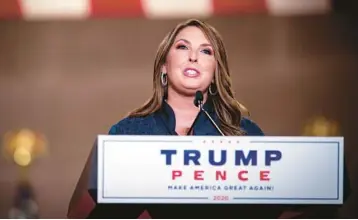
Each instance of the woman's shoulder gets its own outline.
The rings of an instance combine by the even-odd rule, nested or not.
[[[246,117],[243,117],[241,120],[240,125],[241,129],[242,129],[246,132],[248,136],[263,136],[264,134],[264,133],[257,123],[253,121],[253,120]]]
[[[116,123],[112,125],[109,131],[109,134],[123,134],[127,135],[138,134],[152,134],[157,128],[155,120],[153,115],[149,115],[144,117],[126,117],[122,119]],[[243,117],[240,123],[240,127],[246,132],[248,136],[263,136],[264,133],[257,123],[247,117]]]
[[[126,134],[130,135],[135,134],[150,134],[153,130],[155,127],[155,123],[154,119],[152,115],[147,115],[149,116],[141,117],[126,117],[122,119],[116,123],[112,125],[109,131],[109,134]]]

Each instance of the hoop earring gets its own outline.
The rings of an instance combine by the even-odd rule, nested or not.
[[[168,82],[167,78],[167,74],[165,73],[161,73],[161,78],[160,76],[162,86],[165,87],[167,86]]]
[[[215,85],[216,84],[211,83],[213,84],[210,84],[209,89],[209,94],[212,96],[214,96],[218,94],[218,91]],[[215,91],[213,92],[212,86],[213,87],[215,87]]]

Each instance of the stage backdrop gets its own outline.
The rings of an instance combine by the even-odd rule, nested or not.
[[[65,218],[69,200],[79,177],[96,135],[107,133],[110,126],[118,121],[130,110],[144,102],[150,95],[154,56],[158,45],[164,36],[179,20],[148,20],[147,19],[59,21],[0,21],[0,135],[9,130],[26,127],[43,132],[49,140],[49,155],[36,163],[31,171],[31,178],[40,207],[41,218]],[[263,14],[242,17],[214,18],[208,19],[222,34],[228,49],[230,66],[237,98],[248,107],[252,114],[252,119],[260,125],[267,135],[301,135],[305,123],[313,117],[323,115],[338,122],[345,137],[346,152],[352,184],[356,191],[358,187],[357,138],[356,132],[358,128],[356,119],[357,107],[357,45],[354,41],[356,35],[352,28],[358,26],[345,17],[333,16],[313,16],[301,18],[267,17]],[[4,160],[0,158],[0,218],[6,218],[14,196],[14,185],[17,179],[17,170]],[[357,197],[355,193],[349,200],[342,210],[342,217],[357,217]]]

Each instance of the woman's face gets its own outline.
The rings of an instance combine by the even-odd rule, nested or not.
[[[191,26],[185,28],[178,33],[170,50],[167,56],[166,62],[162,69],[162,72],[167,73],[169,90],[173,90],[184,95],[192,95],[199,90],[205,93],[213,79],[216,66],[216,61],[213,49],[210,43],[202,31],[196,27]]]

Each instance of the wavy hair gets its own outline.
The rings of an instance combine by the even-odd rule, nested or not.
[[[166,94],[166,89],[161,84],[161,69],[165,62],[170,49],[178,33],[183,29],[189,26],[195,26],[202,30],[212,45],[214,50],[214,55],[217,63],[214,78],[214,83],[217,93],[215,96],[211,96],[216,114],[219,120],[219,126],[225,135],[230,136],[237,136],[246,134],[240,129],[240,124],[242,113],[248,113],[247,109],[239,102],[234,97],[228,64],[228,60],[226,50],[222,38],[215,28],[205,22],[195,19],[190,19],[179,24],[171,31],[167,34],[160,44],[155,58],[153,76],[153,93],[149,100],[140,107],[129,113],[128,117],[143,117],[153,113],[160,109],[162,104],[163,98]]]

